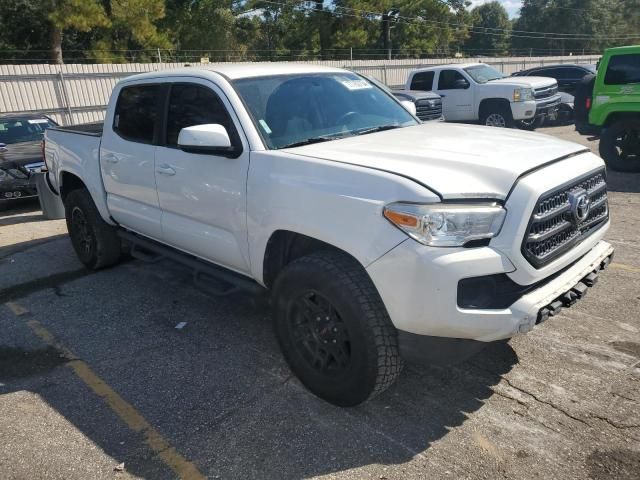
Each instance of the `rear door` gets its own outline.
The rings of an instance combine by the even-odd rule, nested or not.
[[[177,80],[170,87],[166,109],[166,124],[156,156],[156,168],[155,175],[162,216],[163,241],[179,249],[245,274],[249,271],[246,213],[246,183],[249,164],[249,149],[245,139],[239,136],[240,124],[223,92],[213,83],[205,79],[185,78]],[[232,144],[241,148],[241,153],[233,156],[216,155],[208,153],[188,153],[178,148],[177,141],[180,130],[186,127],[205,124],[222,124],[229,134]]]
[[[162,84],[136,84],[122,87],[118,94],[117,101],[114,111],[107,115],[100,151],[100,165],[110,213],[117,222],[130,229],[156,239],[161,238],[161,215],[155,181],[155,166],[156,142],[160,126],[160,103],[162,99]]]

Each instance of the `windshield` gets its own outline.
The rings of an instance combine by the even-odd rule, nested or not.
[[[24,119],[13,118],[9,119],[0,119],[0,143],[11,144],[41,140],[44,132],[48,128],[55,126],[53,122],[46,118],[32,118]]]
[[[305,75],[283,75],[241,79],[233,82],[270,149],[277,149],[318,141],[324,141],[391,128],[418,125],[418,121],[387,93],[371,82],[351,72],[339,72]]]
[[[477,65],[479,66],[468,67],[463,69],[473,78],[474,82],[475,81],[482,84],[494,80],[502,78],[505,76],[504,74],[492,67],[487,65]]]

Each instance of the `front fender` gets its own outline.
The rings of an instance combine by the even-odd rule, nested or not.
[[[280,151],[251,152],[251,162],[247,187],[247,219],[249,251],[253,278],[263,283],[263,261],[269,238],[277,230],[296,232],[332,245],[350,254],[366,267],[407,238],[405,234],[388,222],[382,215],[384,205],[397,201],[428,202],[440,201],[437,196],[422,186],[406,178],[373,169],[306,157]]]

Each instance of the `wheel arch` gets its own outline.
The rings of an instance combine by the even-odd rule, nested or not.
[[[272,287],[278,275],[288,264],[297,259],[310,254],[321,250],[325,250],[337,252],[348,255],[365,268],[365,266],[353,255],[341,248],[321,240],[297,232],[281,229],[273,232],[267,241],[265,251],[263,257],[263,268],[262,277],[264,285],[268,288]]]
[[[71,191],[84,188],[84,189],[88,189],[86,185],[79,176],[67,171],[61,171],[59,179],[59,185],[60,195],[63,201],[67,198],[68,195]]]
[[[615,123],[619,121],[626,120],[640,120],[640,112],[618,112],[620,111],[609,113],[605,119],[603,126],[605,127],[610,127]]]
[[[486,98],[481,101],[479,105],[479,117],[482,118],[484,114],[486,114],[489,109],[496,106],[509,109],[511,111],[510,103],[507,99],[501,98]]]

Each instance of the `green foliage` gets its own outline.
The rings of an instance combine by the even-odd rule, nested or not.
[[[53,26],[63,32],[70,29],[82,32],[86,32],[95,27],[107,27],[111,24],[105,13],[103,6],[96,0],[52,0],[41,4],[43,8],[48,8],[48,19],[52,22]]]
[[[600,51],[605,47],[629,44],[630,40],[610,38],[616,36],[640,34],[639,14],[640,6],[637,0],[524,0],[520,16],[514,24],[513,31],[512,48],[530,50],[539,54],[562,54]],[[530,38],[540,35],[518,32],[519,31],[550,32],[543,38]],[[578,39],[565,39],[566,34],[580,35]]]
[[[471,17],[473,29],[469,39],[465,44],[465,48],[470,54],[477,55],[493,55],[497,56],[507,54],[509,47],[509,31],[511,26],[506,9],[497,1],[486,3],[474,8],[471,12]]]
[[[158,48],[166,61],[198,61],[201,56],[207,56],[212,60],[347,59],[352,48],[355,58],[386,58],[382,15],[393,8],[401,11],[396,21],[389,21],[392,55],[405,57],[446,56],[459,52],[466,55],[519,53],[550,54],[593,52],[609,46],[634,43],[623,36],[640,35],[639,0],[524,0],[519,19],[510,20],[500,2],[485,3],[469,11],[469,0],[80,0],[0,0],[0,60],[41,61],[49,56],[50,49],[54,61],[62,61],[63,50],[65,59],[107,62],[156,61]],[[545,36],[535,32],[549,32]]]

